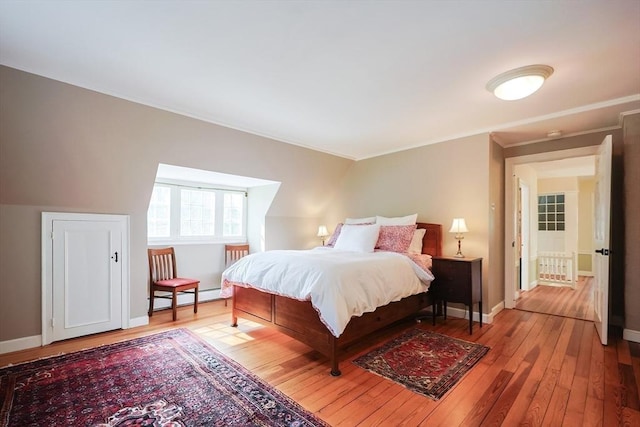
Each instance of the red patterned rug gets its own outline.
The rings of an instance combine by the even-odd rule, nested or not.
[[[355,364],[374,373],[403,385],[410,390],[433,399],[438,400],[462,378],[487,352],[489,348],[479,344],[468,342],[443,335],[418,329],[414,329],[354,360]]]
[[[324,422],[238,364],[223,355],[186,329],[177,329],[163,333],[0,369],[0,426],[270,426],[327,426]]]

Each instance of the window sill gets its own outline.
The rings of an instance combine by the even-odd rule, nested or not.
[[[148,246],[167,246],[196,245],[214,245],[246,243],[247,241],[246,237],[236,237],[238,238],[216,239],[182,239],[176,240],[168,239],[148,240],[147,243]]]

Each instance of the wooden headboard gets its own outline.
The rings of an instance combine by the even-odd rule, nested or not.
[[[418,222],[417,224],[417,228],[422,228],[426,229],[425,235],[423,238],[423,244],[422,253],[427,254],[434,256],[442,256],[442,228],[441,224],[422,223]]]

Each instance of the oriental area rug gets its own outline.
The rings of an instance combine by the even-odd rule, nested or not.
[[[394,381],[419,394],[438,400],[449,390],[486,354],[489,348],[479,344],[464,341],[447,336],[418,329],[414,329],[406,333],[354,360],[355,364],[376,374]]]
[[[0,369],[0,426],[269,426],[327,426],[324,422],[238,364],[219,352],[186,329],[177,329],[153,335]]]

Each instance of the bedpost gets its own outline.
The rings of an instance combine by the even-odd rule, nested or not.
[[[329,334],[330,338],[330,351],[331,375],[335,377],[340,376],[341,372],[339,369],[338,348],[337,347],[337,338],[331,334]]]
[[[235,307],[236,301],[236,286],[232,286],[232,312],[231,327],[237,327],[238,325],[238,316],[237,316]],[[225,301],[225,306],[226,304],[226,299]]]

